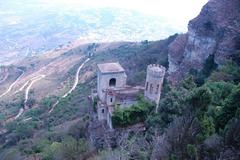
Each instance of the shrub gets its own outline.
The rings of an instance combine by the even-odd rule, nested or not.
[[[34,153],[39,153],[43,152],[45,148],[49,146],[51,143],[49,140],[45,139],[41,139],[37,141],[34,142],[36,143],[34,143],[32,148]]]
[[[112,122],[114,127],[124,127],[130,125],[135,124],[139,122],[143,122],[145,121],[147,117],[154,108],[154,105],[149,103],[148,102],[141,99],[137,104],[130,107],[121,109],[120,107],[116,107],[116,108],[113,114],[112,118]]]
[[[202,119],[200,121],[201,128],[201,132],[198,136],[199,140],[202,141],[209,137],[210,136],[215,133],[215,126],[213,122],[213,119],[212,118],[205,115],[204,115]]]
[[[208,88],[204,86],[205,87],[201,87],[193,90],[190,95],[187,99],[187,100],[191,107],[192,106],[195,111],[200,111],[202,112],[207,111],[207,108],[210,103],[211,105],[212,99],[211,91]]]
[[[87,126],[86,122],[82,121],[80,121],[70,127],[68,131],[68,134],[75,138],[75,139],[79,140],[81,138],[86,138],[87,136],[86,134]]]
[[[223,109],[222,110],[220,114],[217,118],[217,126],[218,130],[219,128],[224,129],[225,126],[228,122],[230,120],[236,115],[237,111],[240,107],[240,102],[239,104],[240,96],[240,85],[238,85],[237,88],[235,88],[226,100],[225,100]]]
[[[24,159],[19,151],[19,150],[16,149],[16,148],[13,148],[9,149],[3,153],[0,154],[1,158],[1,160],[20,160]]]
[[[224,82],[209,82],[204,85],[205,86],[211,91],[212,99],[212,104],[216,106],[222,106],[224,101],[231,93],[233,89],[234,87],[235,89],[235,85],[234,85],[230,83]]]
[[[237,66],[237,63],[230,61],[228,62],[224,65],[217,71],[214,71],[210,77],[209,78],[210,81],[219,81],[232,82],[236,84],[240,82],[240,68],[238,64]]]
[[[225,129],[225,143],[229,146],[233,146],[238,149],[240,149],[240,120],[238,119],[234,119],[232,120],[231,120],[228,124]]]
[[[195,146],[191,144],[188,144],[187,147],[187,152],[190,157],[193,158],[197,157],[197,150]]]
[[[77,141],[74,138],[70,137],[66,137],[61,144],[58,149],[60,149],[59,154],[61,154],[63,160],[64,159],[72,160],[77,159],[81,159],[80,156],[88,150],[88,145],[84,139],[81,139]]]

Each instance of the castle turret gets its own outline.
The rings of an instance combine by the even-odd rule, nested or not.
[[[163,80],[165,75],[165,71],[166,71],[165,67],[155,64],[149,64],[147,68],[147,72],[145,86],[145,90],[144,94],[145,98],[151,101],[156,103],[158,108],[161,93],[162,83],[163,85]]]

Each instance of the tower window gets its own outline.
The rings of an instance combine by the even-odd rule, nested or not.
[[[156,94],[158,94],[159,90],[159,86],[160,86],[158,83],[156,90]]]
[[[146,90],[147,92],[148,88],[149,83],[147,81],[146,86]]]
[[[104,113],[104,109],[102,109],[102,113]]]
[[[109,82],[109,86],[112,87],[116,86],[116,79],[115,78],[111,78]]]
[[[153,91],[153,84],[150,84],[150,93],[154,92]]]
[[[110,102],[113,102],[113,98],[110,98]]]

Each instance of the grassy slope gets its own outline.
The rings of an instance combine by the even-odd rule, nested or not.
[[[128,83],[133,85],[142,84],[144,83],[146,66],[151,63],[158,63],[163,65],[167,67],[167,47],[170,42],[174,40],[175,36],[173,36],[166,40],[153,42],[131,43],[125,42],[109,44],[90,44],[88,47],[84,46],[84,48],[78,47],[74,49],[64,53],[62,56],[66,57],[73,54],[81,51],[87,54],[93,54],[92,58],[83,69],[81,72],[80,80],[85,73],[90,73],[81,84],[78,85],[76,90],[70,95],[63,99],[61,99],[55,110],[49,115],[48,111],[53,103],[57,100],[57,96],[50,96],[46,97],[39,102],[37,102],[37,108],[33,108],[28,111],[22,116],[18,122],[12,122],[12,124],[19,126],[24,125],[33,126],[31,131],[33,135],[23,138],[32,139],[33,142],[32,136],[40,131],[44,133],[50,133],[54,131],[55,126],[63,125],[67,125],[66,121],[70,121],[86,116],[88,104],[87,97],[90,93],[92,88],[95,88],[96,84],[96,64],[99,63],[114,61],[119,61],[123,66],[125,68],[128,75]],[[78,65],[76,64],[69,68],[68,67],[68,71],[63,77],[69,76],[72,80],[75,73],[75,71]],[[13,146],[17,147],[17,151],[19,149],[17,143],[11,144],[5,144],[1,151],[8,151],[8,149],[13,149]],[[9,133],[5,136],[0,138],[3,140],[7,137],[15,136],[16,128],[11,128]],[[30,117],[33,118],[27,121],[23,121],[24,119]],[[61,134],[61,131],[58,130],[57,133]],[[38,96],[36,92],[33,96]],[[21,141],[21,138],[16,141]],[[21,153],[24,155],[27,153]],[[42,63],[41,61],[38,63]],[[51,92],[52,90],[48,91]]]

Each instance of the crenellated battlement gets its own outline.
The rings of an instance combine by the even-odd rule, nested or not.
[[[147,69],[147,73],[149,76],[159,78],[164,77],[166,69],[164,69],[166,68],[158,64],[151,64],[149,65],[148,65]]]

